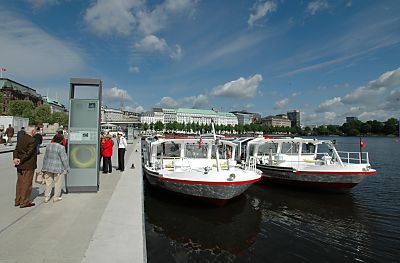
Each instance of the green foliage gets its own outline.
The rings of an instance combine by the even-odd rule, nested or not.
[[[56,112],[52,114],[50,123],[59,123],[57,124],[61,125],[65,127],[68,126],[68,122],[69,118],[68,114],[64,112]]]
[[[157,121],[154,126],[154,129],[157,131],[163,131],[164,127],[164,125],[161,121]]]
[[[9,115],[22,117],[27,118],[29,118],[29,124],[33,124],[35,123],[34,112],[34,106],[32,102],[33,101],[21,100],[14,100],[16,101],[12,101],[9,103],[8,112]]]
[[[38,107],[34,110],[34,114],[35,124],[51,123],[52,122],[52,118],[51,111],[50,107],[46,105],[43,105]]]

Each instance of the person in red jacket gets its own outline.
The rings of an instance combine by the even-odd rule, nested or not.
[[[101,152],[103,159],[103,173],[107,174],[112,172],[112,167],[111,158],[113,150],[112,136],[108,135],[105,138],[104,142],[102,144],[101,148]]]

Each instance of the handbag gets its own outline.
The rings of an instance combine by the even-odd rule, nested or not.
[[[44,177],[44,173],[41,171],[36,171],[35,174],[35,179],[34,181],[39,184],[44,184],[45,182]]]

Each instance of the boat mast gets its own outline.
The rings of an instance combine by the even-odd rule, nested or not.
[[[211,121],[212,129],[214,141],[215,141],[216,157],[216,163],[218,173],[220,171],[219,162],[219,155],[218,146],[215,130],[214,123],[212,119]]]

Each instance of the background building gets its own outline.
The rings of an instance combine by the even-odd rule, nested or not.
[[[354,121],[357,121],[359,119],[356,117],[346,117],[346,123],[350,123]]]
[[[287,112],[287,116],[288,118],[291,122],[291,127],[297,127],[295,126],[301,127],[300,118],[300,111],[298,110],[294,110]]]
[[[259,114],[246,112],[247,111],[232,111],[231,113],[235,115],[237,117],[239,126],[240,125],[244,125],[248,124],[257,123],[257,119],[261,119],[261,117]]]
[[[238,124],[238,119],[234,114],[227,112],[217,112],[212,110],[196,109],[181,108],[175,109],[165,109],[155,108],[149,112],[142,113],[141,118],[141,123],[154,123],[160,121],[165,124],[166,123],[170,123],[175,121],[179,123],[186,123],[211,124],[212,119],[215,124],[222,125],[231,125],[233,126]]]
[[[3,112],[8,112],[8,106],[11,101],[18,100],[28,100],[32,102],[35,107],[40,106],[43,104],[42,96],[33,89],[29,87],[7,78],[0,78],[0,91],[3,95]]]
[[[291,122],[287,117],[286,115],[282,114],[281,115],[273,116],[269,116],[262,118],[262,124],[267,125],[265,126],[280,127],[291,127]]]
[[[44,96],[42,97],[44,105],[46,105],[50,107],[51,111],[51,113],[60,112],[67,112],[67,110],[65,106],[56,100],[53,99],[47,96]]]

